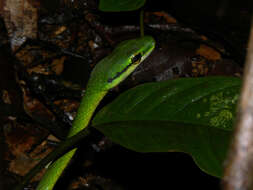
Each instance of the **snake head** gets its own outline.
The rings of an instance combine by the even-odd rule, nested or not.
[[[145,36],[140,38],[128,40],[122,42],[114,49],[112,53],[103,59],[96,65],[91,74],[90,80],[89,84],[98,90],[107,91],[116,86],[132,73],[139,64],[145,60],[155,47],[155,40],[150,36]]]

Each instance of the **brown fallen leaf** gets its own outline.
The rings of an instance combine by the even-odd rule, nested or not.
[[[12,50],[14,50],[18,48],[27,38],[31,38],[33,39],[37,37],[37,25],[38,13],[37,9],[34,4],[30,3],[32,2],[28,0],[1,0],[0,3],[0,13],[3,17],[4,19],[5,25],[7,29],[11,44]]]
[[[196,54],[200,55],[206,58],[206,59],[216,61],[221,59],[221,56],[219,52],[212,48],[208,46],[204,45],[200,45],[200,47],[196,50]]]

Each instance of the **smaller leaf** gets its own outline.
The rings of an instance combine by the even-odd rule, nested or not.
[[[144,5],[146,0],[100,0],[99,3],[99,10],[101,11],[108,12],[112,12],[129,11],[133,11],[138,9]]]

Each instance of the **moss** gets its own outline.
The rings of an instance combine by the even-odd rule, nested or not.
[[[226,93],[226,97],[223,92],[220,92],[216,94],[211,96],[209,99],[209,111],[208,111],[204,113],[204,117],[207,117],[209,120],[211,126],[223,128],[227,128],[232,127],[232,125],[234,117],[233,108],[236,103],[238,99],[238,95],[232,96],[234,97],[229,96],[229,93]]]
[[[233,114],[228,110],[224,110],[220,111],[218,115],[214,117],[211,118],[210,121],[211,126],[213,126],[217,127],[222,126],[224,128],[229,128],[231,126],[233,118]]]

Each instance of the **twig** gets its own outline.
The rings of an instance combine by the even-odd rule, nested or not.
[[[248,190],[253,189],[253,19],[252,19],[250,35],[249,39],[248,50],[246,60],[246,64],[244,70],[244,76],[243,83],[240,100],[238,105],[237,120],[235,132],[229,152],[228,158],[225,164],[226,166],[224,174],[223,182],[223,186],[224,190]]]
[[[56,149],[44,158],[33,168],[25,175],[21,183],[16,186],[14,190],[20,190],[24,189],[25,185],[41,170],[51,161],[56,159],[63,155],[63,153],[67,152],[67,150],[71,150],[71,147],[72,149],[74,145],[82,139],[88,136],[89,135],[89,131],[86,129],[80,132],[72,137],[67,139],[67,140],[62,142],[57,149]]]

